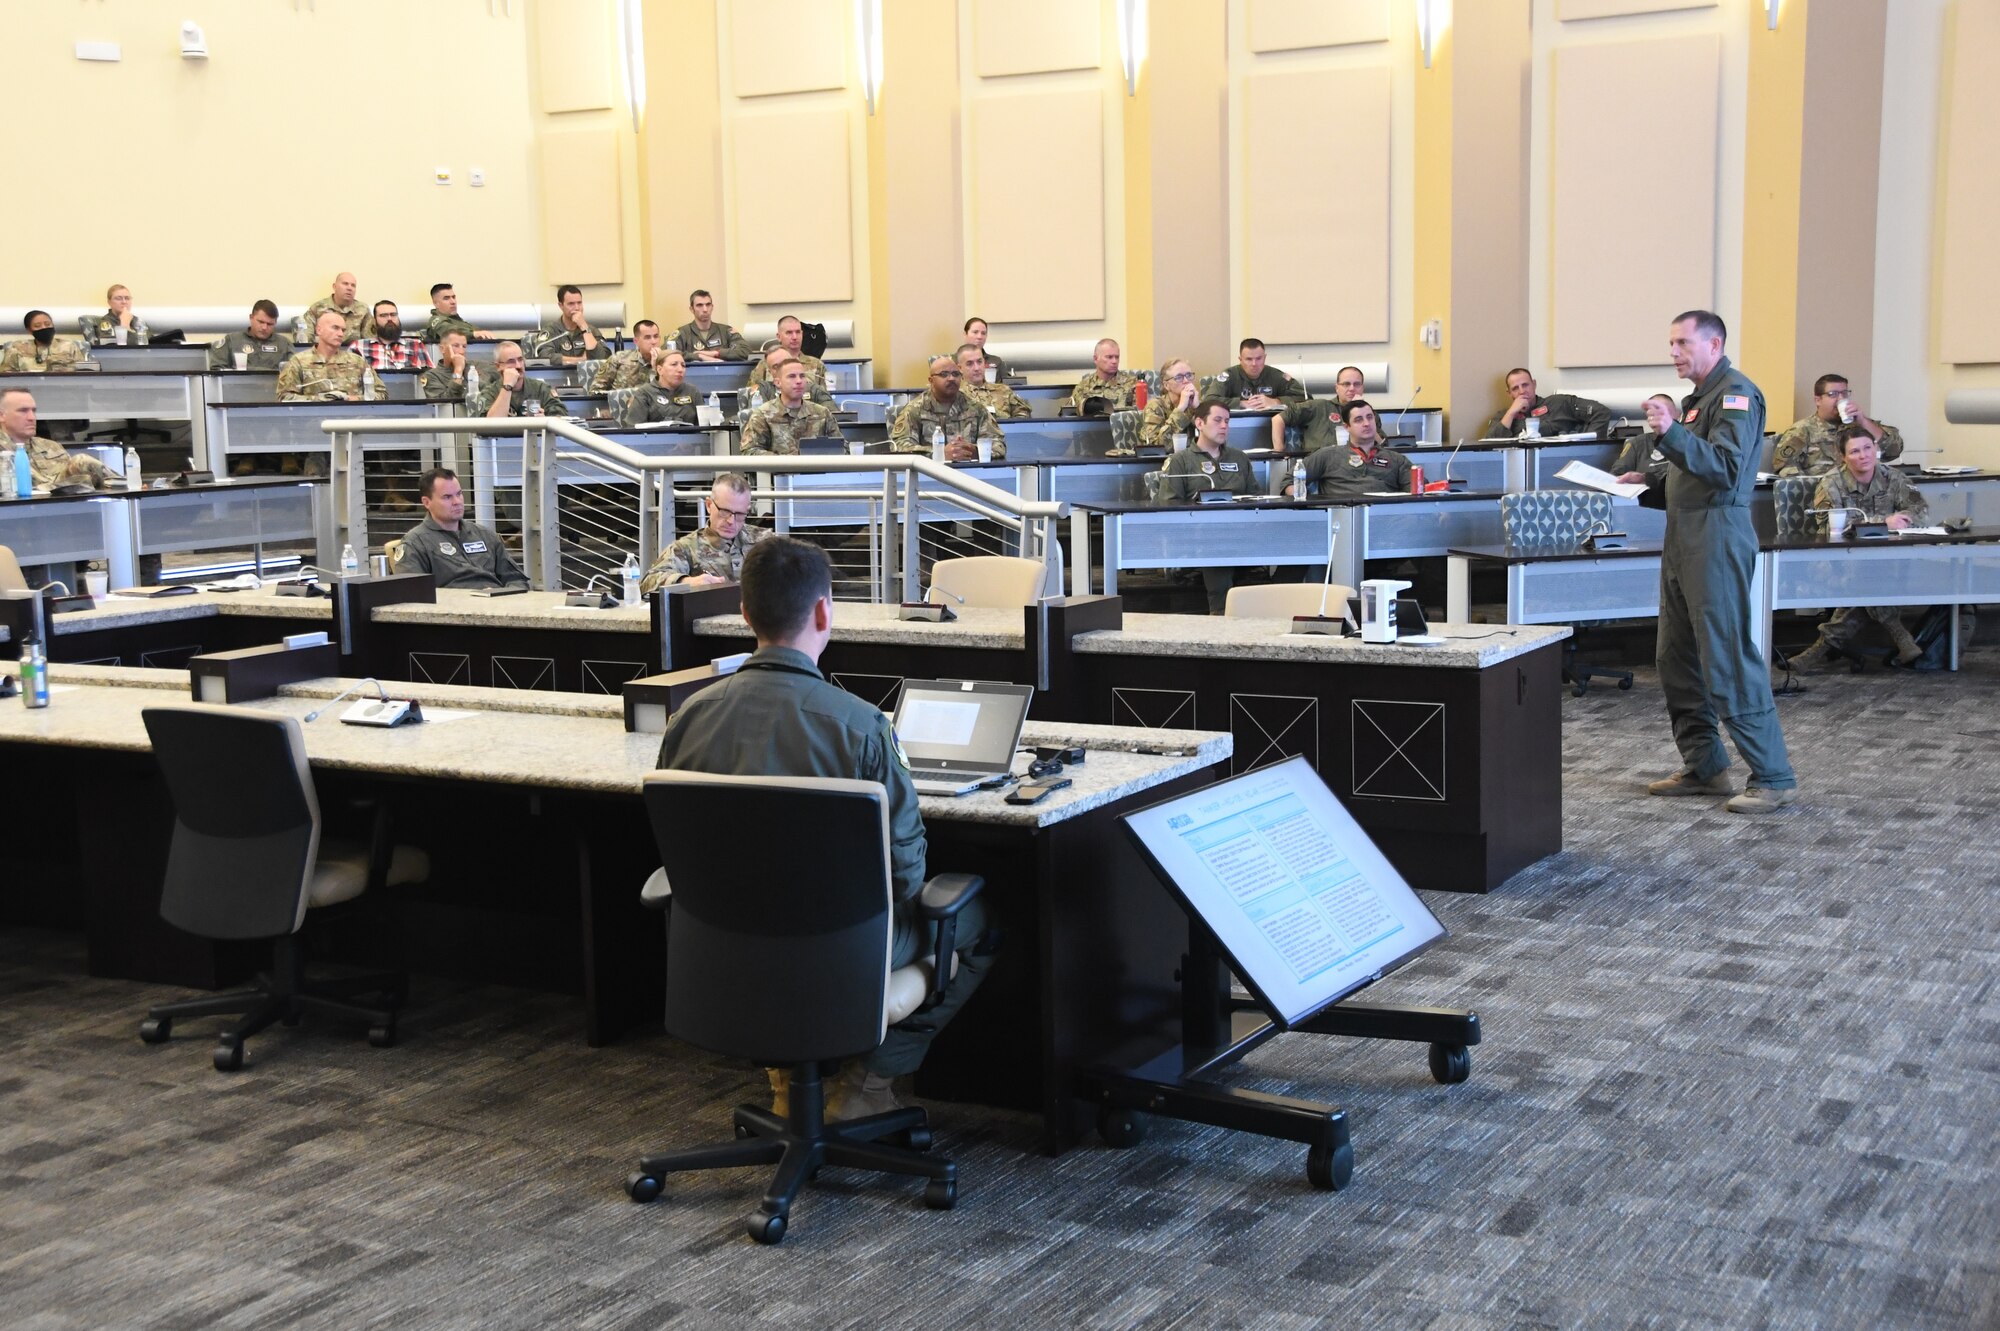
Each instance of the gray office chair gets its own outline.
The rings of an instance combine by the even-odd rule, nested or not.
[[[278,1021],[293,1025],[309,1012],[355,1018],[368,1024],[370,1043],[383,1048],[395,1042],[397,1011],[407,991],[406,977],[382,973],[314,983],[304,979],[300,932],[310,910],[355,900],[370,889],[422,880],[429,868],[423,853],[389,843],[385,813],[377,805],[369,846],[322,839],[320,811],[297,718],[271,712],[200,704],[147,708],[141,713],[175,809],[175,819],[160,908],[168,923],[204,938],[242,940],[273,939],[274,968],[248,989],[152,1007],[139,1032],[147,1044],[167,1041],[176,1019],[241,1013],[241,1019],[221,1031],[213,1062],[220,1072],[242,1067],[245,1039]],[[370,993],[386,996],[379,1006],[354,1001]]]
[[[938,928],[937,949],[916,964],[889,970],[893,922],[887,797],[880,783],[830,778],[746,777],[661,770],[646,776],[643,797],[664,864],[653,893],[671,883],[672,917],[667,946],[666,1028],[672,1035],[711,1052],[791,1070],[788,1119],[753,1104],[735,1108],[733,1141],[642,1158],[626,1189],[635,1202],[655,1201],[668,1173],[776,1163],[776,1171],[745,1227],[752,1238],[767,1245],[782,1240],[795,1197],[824,1164],[926,1177],[925,1205],[946,1210],[956,1203],[956,1165],[923,1155],[931,1143],[925,1111],[913,1107],[832,1124],[825,1121],[823,1066],[875,1050],[890,1027],[940,999],[951,978],[936,963],[956,953],[956,914],[984,885],[974,874],[935,875],[923,888],[919,911]],[[787,829],[752,855],[713,829],[755,826]]]

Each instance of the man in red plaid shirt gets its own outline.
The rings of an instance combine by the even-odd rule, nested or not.
[[[356,340],[355,349],[377,372],[392,370],[426,370],[433,364],[429,349],[414,335],[403,335],[398,309],[394,301],[380,300],[373,307],[374,336]]]

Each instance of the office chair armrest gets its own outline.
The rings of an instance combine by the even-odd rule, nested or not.
[[[939,1002],[954,973],[954,955],[956,951],[957,916],[964,906],[984,888],[984,878],[979,875],[964,873],[944,873],[930,877],[920,891],[919,904],[920,917],[937,923],[937,942],[931,987],[924,1006],[929,1007]]]
[[[980,875],[964,873],[942,873],[929,878],[922,887],[919,898],[919,907],[922,917],[928,920],[948,921],[953,919],[966,903],[984,888],[984,879]]]

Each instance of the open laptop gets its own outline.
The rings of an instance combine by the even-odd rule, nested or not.
[[[1032,686],[980,681],[934,681],[905,679],[894,714],[894,730],[908,759],[914,784],[920,794],[952,796],[965,794],[1010,773],[1033,691]]]

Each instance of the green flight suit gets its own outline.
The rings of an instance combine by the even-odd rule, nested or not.
[[[1296,406],[1308,400],[1307,391],[1298,380],[1269,364],[1252,378],[1240,363],[1230,367],[1220,378],[1214,390],[1215,395],[1224,398],[1232,410],[1243,407],[1245,398],[1260,393],[1281,402],[1283,407]]]
[[[1731,765],[1717,723],[1725,726],[1750,771],[1750,785],[1772,790],[1796,787],[1769,682],[1769,668],[1754,642],[1751,586],[1759,547],[1749,505],[1760,459],[1766,409],[1761,391],[1724,356],[1682,402],[1681,419],[1660,435],[1657,447],[1670,463],[1666,484],[1667,525],[1663,544],[1656,663],[1684,768],[1697,781],[1707,780]]]
[[[1243,452],[1225,444],[1213,458],[1194,441],[1187,449],[1171,453],[1162,467],[1154,502],[1160,504],[1199,502],[1198,495],[1209,490],[1238,495],[1251,495],[1256,489],[1253,463]],[[1233,587],[1239,570],[1226,566],[1200,568],[1210,615],[1224,614],[1229,590]]]
[[[890,968],[906,965],[935,943],[935,931],[916,916],[913,906],[926,878],[926,834],[907,763],[886,714],[824,679],[813,659],[792,647],[762,646],[730,677],[697,693],[671,718],[657,759],[659,768],[728,775],[830,777],[876,781],[887,790],[894,921]],[[886,1078],[914,1073],[937,1030],[946,1024],[978,985],[991,961],[973,951],[985,930],[983,903],[975,898],[958,916],[959,972],[940,1004],[921,1013],[922,1031],[892,1028],[882,1044],[863,1060],[867,1071]],[[754,890],[754,874],[745,877],[746,890]]]
[[[1483,438],[1518,437],[1524,433],[1526,418],[1532,417],[1538,420],[1541,434],[1550,436],[1590,432],[1601,439],[1613,423],[1609,408],[1597,401],[1568,394],[1558,394],[1551,397],[1538,396],[1533,399],[1529,411],[1509,425],[1504,420],[1508,408],[1504,407],[1488,421]]]

